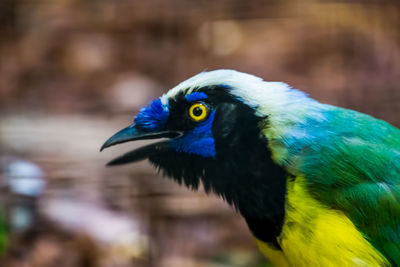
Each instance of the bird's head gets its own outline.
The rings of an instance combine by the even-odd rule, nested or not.
[[[231,70],[218,70],[207,72],[203,72],[181,83],[142,109],[134,119],[133,124],[118,132],[106,141],[101,149],[125,142],[146,139],[163,139],[129,152],[111,161],[108,165],[118,165],[147,159],[165,174],[190,188],[197,189],[201,182],[206,192],[214,192],[238,209],[244,217],[253,233],[261,240],[274,243],[281,230],[283,224],[287,173],[281,165],[277,163],[277,155],[271,152],[271,146],[282,134],[282,127],[295,123],[304,112],[304,107],[311,106],[313,102],[300,91],[294,90],[284,83],[276,82],[266,82],[255,76]]]
[[[264,82],[261,78],[231,70],[218,70],[207,72],[203,72],[181,83],[156,100],[140,110],[134,120],[133,124],[118,132],[106,141],[102,149],[118,144],[130,141],[146,139],[163,139],[130,152],[111,161],[108,165],[118,165],[147,159],[169,176],[191,188],[197,188],[201,181],[207,191],[214,191],[236,206],[240,205],[240,198],[250,198],[242,196],[239,187],[245,190],[262,185],[258,179],[266,179],[264,174],[269,173],[271,177],[282,170],[272,163],[270,152],[263,131],[267,126],[270,117],[284,111],[285,103],[288,99],[284,92],[292,91],[286,84],[277,82]],[[274,178],[270,178],[270,182],[275,183]]]

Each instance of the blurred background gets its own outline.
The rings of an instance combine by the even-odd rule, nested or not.
[[[161,0],[1,0],[0,7],[0,233],[1,266],[13,267],[26,266],[88,267],[163,266],[183,267],[268,266],[256,247],[242,218],[215,196],[207,196],[202,192],[191,192],[162,177],[146,162],[121,167],[105,168],[104,164],[114,157],[143,143],[137,143],[115,148],[99,153],[100,146],[109,136],[130,123],[140,107],[186,78],[204,70],[231,68],[257,75],[272,81],[284,81],[307,92],[319,101],[365,112],[400,127],[400,4],[399,0],[387,1],[321,1]]]

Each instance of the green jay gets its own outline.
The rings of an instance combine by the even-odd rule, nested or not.
[[[134,119],[133,124],[115,134],[104,143],[103,148],[130,141],[146,139],[163,139],[129,152],[111,161],[108,165],[117,165],[147,159],[167,176],[191,189],[197,189],[201,183],[206,192],[213,192],[230,204],[243,216],[261,251],[276,266],[400,266],[400,130],[383,121],[355,111],[320,103],[310,98],[304,93],[281,82],[267,82],[258,77],[232,70],[216,70],[201,73],[179,84],[141,110]]]

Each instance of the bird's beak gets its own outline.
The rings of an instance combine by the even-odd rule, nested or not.
[[[117,144],[124,143],[129,141],[150,139],[165,138],[176,138],[181,136],[183,134],[181,132],[171,131],[153,131],[149,132],[140,130],[134,124],[121,130],[109,138],[102,146],[100,150],[101,151],[106,148]],[[129,152],[121,156],[116,158],[108,163],[107,166],[124,164],[133,162],[145,159],[153,155],[161,153],[170,150],[169,140],[164,140],[148,145],[144,146]]]

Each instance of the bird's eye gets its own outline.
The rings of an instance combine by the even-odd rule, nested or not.
[[[200,103],[196,103],[191,106],[190,107],[188,112],[190,117],[193,121],[198,122],[203,121],[207,116],[208,111],[206,106],[204,104]]]

